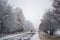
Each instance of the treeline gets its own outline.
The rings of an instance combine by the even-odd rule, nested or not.
[[[26,22],[28,20],[25,20],[25,17],[24,17],[22,9],[18,8],[13,9],[13,8],[10,4],[9,5],[7,0],[0,0],[0,35],[3,34],[7,34],[19,32],[25,31],[26,27],[25,29],[26,26]],[[30,27],[32,27],[29,29],[34,30],[36,29],[31,29],[33,26],[31,26],[30,25],[31,25],[33,24],[30,24],[29,26],[28,25],[27,26],[28,28],[30,26]],[[29,24],[29,22],[27,23],[27,24]],[[27,31],[28,31],[28,30],[27,29]]]
[[[60,31],[60,0],[53,0],[53,4],[52,5],[53,9],[49,9],[44,15],[42,21],[41,19],[41,23],[39,27],[39,31],[42,31],[48,34],[53,35],[54,35],[54,31],[55,32],[59,29]]]

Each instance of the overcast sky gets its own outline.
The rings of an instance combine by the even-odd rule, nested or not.
[[[15,7],[20,7],[23,11],[23,13],[26,19],[31,21],[35,27],[36,28],[38,28],[38,26],[40,23],[40,18],[41,20],[43,13],[44,15],[44,11],[46,11],[46,9],[50,8],[52,3],[51,4],[51,0],[9,0],[10,3]]]

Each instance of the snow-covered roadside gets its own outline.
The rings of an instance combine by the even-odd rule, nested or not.
[[[33,40],[40,40],[38,34],[38,32],[36,32],[36,34],[30,39]]]
[[[14,40],[17,39],[23,38],[21,39],[26,38],[27,38],[27,39],[34,35],[36,33],[32,32],[33,33],[29,32],[25,32],[27,33],[20,33],[22,34],[18,33],[20,34],[9,35],[5,37],[0,38],[0,40],[7,39],[11,39],[9,40],[14,39]]]

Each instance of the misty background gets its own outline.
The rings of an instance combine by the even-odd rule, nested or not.
[[[30,20],[33,24],[36,29],[38,29],[39,23],[40,25],[40,20],[42,17],[45,11],[49,8],[51,8],[52,0],[9,0],[9,4],[10,2],[12,6],[13,4],[14,8],[16,7],[20,7],[23,11],[24,17],[25,15],[26,20]]]
[[[38,30],[39,26],[40,25],[43,14],[49,9],[47,8],[52,8],[51,3],[52,5],[52,0],[0,0],[0,39],[2,40],[6,40],[4,39],[12,40],[10,39],[15,40],[16,39],[17,40],[21,40],[19,39],[24,40],[39,40],[39,38],[38,31],[35,30]],[[24,34],[24,35],[23,36],[23,34]]]

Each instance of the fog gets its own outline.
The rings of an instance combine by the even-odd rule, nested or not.
[[[9,4],[10,2],[12,6],[13,4],[14,8],[16,7],[20,7],[23,11],[24,17],[25,15],[26,20],[30,20],[32,22],[36,29],[37,29],[40,23],[40,19],[41,19],[43,15],[46,10],[46,9],[50,8],[52,3],[51,4],[51,0],[9,0]]]

